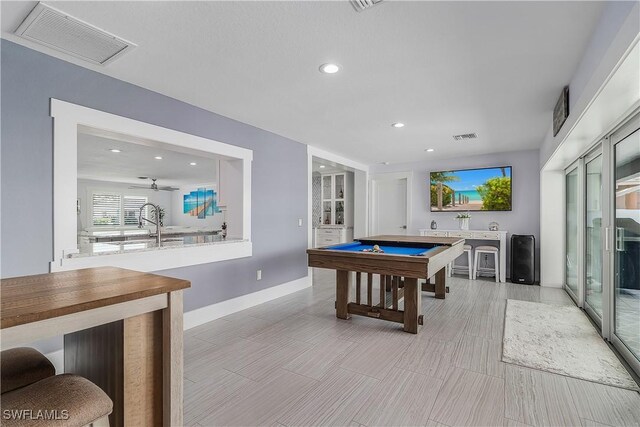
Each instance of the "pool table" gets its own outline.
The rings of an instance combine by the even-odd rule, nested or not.
[[[421,291],[435,292],[435,298],[444,299],[447,292],[445,266],[463,253],[464,239],[455,238],[420,236],[383,235],[357,239],[353,242],[307,250],[309,267],[336,269],[336,317],[343,319],[349,319],[351,315],[361,315],[399,323],[403,323],[405,332],[417,333],[422,322],[421,305]],[[376,305],[373,300],[373,289],[374,275],[378,275],[379,285],[379,294]],[[352,284],[352,272],[355,272],[356,288],[355,302],[349,301]],[[364,280],[363,273],[366,273],[366,302],[363,296],[362,287]],[[398,309],[399,302],[404,296],[404,310]],[[383,252],[371,252],[376,244]],[[425,283],[419,286],[418,279],[426,279]],[[429,283],[429,279],[435,276],[435,284]]]

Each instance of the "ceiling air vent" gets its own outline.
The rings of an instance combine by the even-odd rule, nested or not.
[[[359,12],[363,11],[383,1],[384,0],[350,0],[350,2],[356,11]]]
[[[15,32],[15,34],[26,39],[93,63],[104,65],[120,56],[135,47],[136,45],[68,15],[45,4],[39,3],[24,20]]]
[[[454,140],[459,141],[464,141],[468,140],[477,139],[478,138],[476,133],[467,133],[469,134],[465,134],[455,135],[453,136]]]

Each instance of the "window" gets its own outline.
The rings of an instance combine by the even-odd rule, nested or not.
[[[92,226],[120,226],[122,225],[129,226],[138,224],[139,211],[141,206],[148,202],[148,197],[139,196],[121,195],[123,194],[102,192],[103,193],[93,193],[92,198]],[[143,216],[148,217],[148,206],[143,212]]]
[[[101,193],[94,193],[92,199],[92,204],[93,208],[92,213],[92,222],[94,226],[117,226],[121,225],[121,196],[117,194]]]
[[[147,197],[139,196],[124,196],[124,225],[138,225],[139,214],[140,212],[140,207],[147,203],[148,201]],[[143,217],[149,218],[148,210],[149,208],[148,206],[143,209]]]

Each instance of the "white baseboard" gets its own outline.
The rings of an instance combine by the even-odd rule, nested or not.
[[[563,284],[549,283],[542,283],[541,281],[540,285],[541,287],[558,288],[562,288],[564,287]]]
[[[184,331],[203,324],[248,308],[276,299],[312,286],[312,277],[310,273],[309,275],[283,284],[214,304],[184,313]],[[64,350],[62,349],[45,354],[55,367],[58,374],[64,372]]]
[[[279,285],[259,291],[193,310],[184,314],[184,330],[186,330],[251,307],[276,299],[312,286],[312,276],[309,275],[280,285]]]

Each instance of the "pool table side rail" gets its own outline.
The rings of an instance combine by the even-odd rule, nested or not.
[[[414,244],[425,244],[446,245],[451,246],[464,241],[464,239],[453,237],[418,236],[398,235],[380,235],[367,237],[353,240],[360,241],[370,241],[383,242],[391,244],[395,243]]]
[[[423,256],[415,256],[378,253],[349,252],[337,250],[332,250],[328,247],[307,250],[309,267],[323,268],[341,270],[362,272],[425,279],[432,276],[463,252],[464,239],[446,238],[447,242],[437,244],[443,245],[429,251]],[[386,236],[376,236],[365,240],[393,241],[379,238]],[[409,236],[388,236],[393,238]],[[411,238],[420,238],[416,235]],[[427,237],[426,239],[436,239]]]

